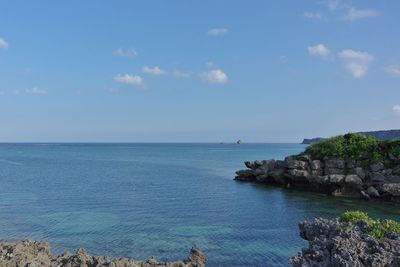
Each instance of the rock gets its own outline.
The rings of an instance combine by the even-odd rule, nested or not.
[[[236,172],[237,176],[236,175],[235,180],[244,181],[251,181],[255,180],[254,170],[240,170]]]
[[[267,174],[261,174],[263,175],[259,175],[254,178],[259,182],[265,182],[269,177],[269,175]]]
[[[344,160],[336,159],[329,159],[325,161],[325,166],[326,168],[337,169],[344,169],[345,167],[345,162]]]
[[[369,186],[367,190],[368,195],[372,197],[379,198],[380,196],[379,192],[378,191],[375,187],[371,186]]]
[[[345,176],[343,175],[334,174],[332,175],[327,176],[329,177],[329,182],[335,184],[339,184],[337,185],[343,184],[345,180]]]
[[[343,169],[333,168],[329,168],[325,167],[324,172],[325,175],[339,174],[343,175],[345,174],[345,170]]]
[[[110,258],[106,256],[93,256],[89,254],[83,249],[79,249],[76,254],[73,254],[68,252],[58,256],[52,256],[48,243],[27,240],[10,243],[4,242],[0,243],[0,266],[18,267],[22,266],[37,267],[90,267],[123,267],[156,267],[203,267],[207,263],[207,259],[201,251],[193,247],[186,261],[178,261],[166,263],[160,263],[155,258],[151,258],[145,262],[132,259],[122,258],[110,260]]]
[[[365,200],[370,200],[371,199],[370,195],[366,192],[362,190],[360,192],[360,197]]]
[[[382,191],[389,194],[393,196],[400,196],[400,183],[387,183],[382,185],[381,188]]]
[[[288,158],[290,159],[286,160],[287,168],[292,169],[296,169],[305,170],[308,164],[306,161],[296,160],[297,159]]]
[[[293,169],[289,169],[288,172],[289,178],[290,178],[295,181],[301,179],[306,179],[311,176],[310,175],[309,172],[305,170]]]
[[[258,167],[254,162],[246,161],[244,163],[247,168],[255,170],[253,169],[256,169]]]
[[[382,173],[378,172],[372,172],[374,173],[370,173],[369,175],[371,182],[376,183],[382,183],[384,182],[386,178],[385,177]]]
[[[370,170],[373,172],[378,172],[384,169],[385,168],[384,164],[380,162],[377,162],[370,165]]]
[[[392,169],[392,174],[396,175],[400,175],[400,165],[397,166]]]
[[[347,160],[346,163],[346,168],[348,169],[352,169],[356,168],[356,165],[358,163],[354,160]]]
[[[309,242],[308,248],[304,248],[297,256],[292,257],[291,262],[294,267],[315,267],[319,266],[326,267],[336,266],[351,267],[360,267],[364,266],[375,267],[393,267],[400,266],[400,240],[394,234],[392,239],[389,238],[378,240],[367,234],[368,222],[361,221],[355,224],[342,223],[337,220],[331,220],[318,218],[311,221],[305,221],[299,224],[301,237]]]
[[[320,160],[312,160],[310,165],[312,170],[320,170],[322,168],[322,164]]]
[[[203,266],[207,263],[207,259],[206,257],[201,251],[194,247],[192,247],[189,257],[187,262],[194,264],[193,266]]]
[[[360,177],[357,176],[359,175],[347,175],[345,178],[345,183],[353,187],[358,188],[362,186],[363,182]]]
[[[360,167],[356,167],[355,169],[354,167],[354,174],[358,175],[362,180],[364,180],[366,176],[366,174],[364,170],[362,170],[364,169]]]

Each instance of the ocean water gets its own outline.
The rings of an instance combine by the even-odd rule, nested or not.
[[[145,259],[153,255],[162,260],[184,259],[193,245],[204,251],[209,259],[209,266],[288,266],[290,257],[296,254],[307,243],[298,236],[298,221],[319,216],[333,217],[346,210],[359,209],[369,211],[372,215],[400,220],[400,207],[395,205],[336,198],[266,186],[233,181],[234,173],[237,169],[244,168],[243,161],[274,158],[279,159],[303,150],[305,146],[296,144],[67,144],[0,144],[0,239],[11,240],[31,238],[51,242],[53,253],[60,253],[69,250],[74,251],[79,247],[84,247],[92,254]]]

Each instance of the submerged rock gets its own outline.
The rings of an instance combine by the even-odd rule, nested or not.
[[[81,248],[74,254],[67,252],[59,256],[53,256],[48,243],[29,240],[25,240],[11,243],[4,242],[0,244],[0,266],[18,267],[23,266],[37,267],[41,266],[46,267],[111,267],[156,267],[202,267],[207,263],[207,259],[201,251],[193,247],[187,259],[183,261],[179,261],[163,263],[159,262],[153,257],[146,261],[141,261],[127,258],[111,259],[106,256],[93,256],[87,253],[85,249]]]

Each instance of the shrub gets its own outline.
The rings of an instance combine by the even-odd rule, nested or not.
[[[384,160],[384,156],[380,152],[380,141],[375,138],[374,137],[360,134],[353,134],[349,134],[336,136],[311,145],[306,149],[305,153],[309,154],[313,157],[318,158],[328,157],[329,158],[336,158],[356,160],[360,161],[371,160],[375,160],[380,161]]]
[[[362,220],[367,221],[369,225],[368,233],[372,236],[379,239],[385,237],[387,233],[392,232],[396,232],[394,233],[400,234],[400,223],[392,220],[375,220],[369,217],[367,213],[359,211],[347,211],[340,216],[340,221],[345,222],[353,223]]]

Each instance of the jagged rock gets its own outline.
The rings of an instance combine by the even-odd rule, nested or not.
[[[329,168],[325,167],[324,172],[325,175],[340,174],[342,175],[345,174],[345,170],[343,169],[333,168]]]
[[[362,170],[364,169],[360,167],[356,167],[355,169],[354,167],[354,174],[358,175],[362,180],[364,180],[366,176],[366,174],[364,170]]]
[[[396,175],[400,175],[400,165],[397,166],[392,169],[392,174]]]
[[[267,174],[260,174],[262,175],[258,175],[254,178],[259,182],[265,182],[269,177],[269,175]]]
[[[345,167],[345,162],[344,160],[336,159],[329,159],[325,161],[325,166],[326,168],[335,169],[344,169]]]
[[[374,183],[382,183],[384,182],[386,178],[385,177],[382,173],[378,172],[374,172],[370,173],[370,180]]]
[[[388,184],[383,184],[381,188],[382,191],[396,197],[400,196],[400,183],[386,183]]]
[[[388,238],[380,240],[374,238],[366,233],[369,227],[367,222],[361,221],[356,224],[342,223],[337,220],[331,220],[319,218],[310,221],[305,221],[299,224],[300,232],[300,236],[309,242],[308,248],[304,248],[298,255],[292,258],[291,262],[294,267],[331,267],[336,266],[351,267],[395,267],[400,266],[400,241],[397,234],[393,233],[393,239]]]
[[[297,160],[295,159],[289,158],[286,162],[287,164],[287,168],[292,169],[296,169],[305,170],[308,164],[306,161]]]
[[[245,166],[250,169],[254,169],[253,170],[257,168],[258,167],[255,163],[250,161],[246,161],[245,163],[244,161]]]
[[[254,171],[252,170],[238,170],[240,171],[236,171],[237,177],[236,175],[235,180],[244,181],[251,181],[255,179]]]
[[[311,176],[310,175],[308,171],[306,170],[293,169],[289,169],[288,172],[288,173],[293,180],[295,180],[302,179],[302,178],[306,179]]]
[[[106,256],[93,256],[89,254],[82,248],[78,250],[76,254],[68,252],[58,256],[52,256],[48,243],[28,240],[11,243],[0,243],[0,266],[17,267],[25,266],[34,267],[98,267],[156,267],[203,267],[207,263],[207,259],[201,251],[193,247],[190,252],[188,259],[184,261],[179,261],[167,263],[160,263],[155,258],[151,258],[145,262],[137,260],[125,258],[122,258],[110,260],[110,258]]]
[[[362,186],[363,184],[363,182],[360,177],[357,176],[359,175],[347,175],[345,178],[345,183],[353,187],[358,188]]]
[[[322,164],[320,160],[312,160],[310,165],[312,170],[320,170],[322,168]]]
[[[371,186],[369,186],[367,190],[368,195],[372,197],[379,198],[380,196],[379,192],[378,191],[375,187]]]
[[[345,176],[343,175],[334,174],[332,175],[327,176],[329,177],[329,182],[333,183],[334,184],[339,184],[337,185],[343,184],[345,180]]]
[[[383,163],[379,162],[377,162],[370,165],[370,170],[373,172],[378,172],[384,170],[385,167]]]

